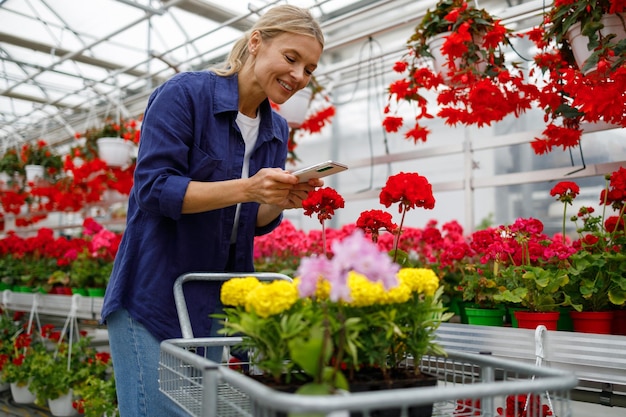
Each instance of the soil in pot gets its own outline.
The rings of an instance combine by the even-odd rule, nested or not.
[[[422,373],[417,375],[413,375],[412,371],[398,370],[392,373],[390,380],[385,380],[379,368],[363,368],[354,374],[350,379],[350,393],[359,393],[386,390],[436,386],[437,382],[436,376]],[[293,393],[302,385],[307,381],[295,379],[290,384],[278,383],[272,379],[264,375],[251,375],[249,376],[275,390],[286,392]],[[433,410],[433,404],[413,406],[408,407],[408,417],[431,417]],[[370,410],[369,417],[400,417],[402,414],[402,409],[398,407],[397,408]],[[349,413],[350,417],[365,417],[364,413],[357,411],[353,411]],[[286,417],[287,413],[277,412],[276,417]]]
[[[436,376],[422,373],[418,375],[414,375],[411,371],[405,372],[398,370],[392,373],[390,381],[385,381],[379,369],[367,368],[359,371],[356,376],[354,382],[350,382],[350,392],[367,392],[385,390],[435,386],[437,382]],[[410,406],[407,411],[409,417],[428,417],[432,416],[433,408],[433,404],[425,404],[427,405]],[[369,414],[372,417],[398,417],[402,415],[402,409],[399,407],[389,409],[371,410]],[[365,413],[359,412],[351,412],[350,417],[363,417]]]

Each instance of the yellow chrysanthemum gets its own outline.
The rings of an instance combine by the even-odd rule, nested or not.
[[[384,293],[383,303],[388,304],[406,303],[411,297],[412,292],[410,287],[404,282],[400,282],[399,285],[390,289]]]
[[[245,305],[246,296],[255,288],[263,284],[255,277],[242,277],[240,278],[233,278],[224,282],[221,289],[220,298],[224,305],[238,307]]]
[[[411,291],[429,296],[433,296],[440,284],[439,279],[432,269],[424,268],[402,268],[398,273],[398,278],[409,287]]]
[[[382,283],[369,281],[367,277],[353,271],[348,274],[347,282],[350,292],[352,301],[347,304],[356,307],[364,307],[379,304],[384,301],[385,293]]]
[[[263,284],[255,288],[247,295],[245,305],[246,311],[254,311],[260,317],[264,318],[279,314],[290,309],[298,301],[298,293],[297,288],[294,283],[282,280],[277,280],[270,283]]]
[[[331,285],[329,281],[328,281],[322,277],[320,277],[319,281],[318,281],[316,289],[315,298],[318,300],[326,300],[329,298],[331,289]]]

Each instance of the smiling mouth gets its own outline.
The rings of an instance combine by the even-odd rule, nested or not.
[[[286,89],[287,91],[292,92],[294,91],[293,87],[288,84],[287,84],[281,80],[278,80],[278,83]]]

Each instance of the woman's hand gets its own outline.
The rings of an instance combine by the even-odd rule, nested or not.
[[[302,207],[302,200],[307,197],[308,192],[323,185],[322,179],[312,179],[307,183],[299,183],[298,178],[290,173],[278,168],[263,168],[250,178],[248,189],[251,196],[250,200],[255,201],[261,204],[266,204],[278,206],[284,209],[297,208]]]
[[[323,180],[319,179],[311,179],[306,183],[299,183],[294,186],[288,197],[290,203],[288,207],[284,207],[287,209],[298,208],[302,208],[302,201],[307,198],[309,192],[314,190],[315,188],[323,186],[324,184]]]
[[[280,184],[274,192],[270,191],[260,193],[266,195],[271,195],[273,203],[261,203],[257,217],[257,226],[261,227],[273,221],[283,210],[287,209],[302,208],[302,200],[306,199],[309,192],[317,187],[321,187],[325,183],[320,179],[312,179],[305,183],[299,183],[297,177],[283,170],[269,169],[261,169],[253,178],[260,174],[263,171],[275,171],[272,173],[263,173],[263,183],[272,184],[277,180]],[[289,184],[286,194],[284,184]],[[258,178],[254,181],[262,179]]]

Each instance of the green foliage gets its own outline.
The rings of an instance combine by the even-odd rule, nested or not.
[[[85,376],[83,371],[86,367],[86,361],[94,352],[90,345],[90,339],[82,338],[71,345],[63,341],[53,349],[46,349],[38,350],[32,355],[31,380],[29,387],[30,391],[36,396],[36,403],[46,407],[48,399],[56,399],[66,394]]]
[[[624,60],[623,52],[626,47],[626,39],[618,43],[614,41],[614,35],[604,37],[600,36],[600,31],[604,26],[601,20],[604,15],[609,13],[613,2],[609,0],[590,1],[586,0],[579,0],[571,2],[564,2],[559,6],[553,7],[549,12],[545,21],[545,38],[552,39],[567,52],[565,56],[574,61],[568,39],[568,33],[575,24],[580,23],[581,34],[589,39],[588,50],[593,51],[585,65],[584,71],[597,66],[600,57],[607,55],[614,57],[613,68],[617,68],[623,64]]]
[[[599,252],[594,252],[583,250],[572,255],[570,259],[571,263],[570,273],[572,278],[568,291],[572,298],[573,307],[578,311],[602,311],[626,304],[626,254],[622,252],[605,251]]]
[[[441,322],[449,320],[453,313],[446,313],[441,300],[443,290],[435,273],[431,269],[417,268],[402,268],[399,274],[399,286],[385,290],[380,283],[372,282],[362,275],[353,272],[349,273],[348,282],[352,296],[352,301],[333,301],[329,295],[330,284],[322,279],[318,284],[315,297],[300,298],[296,289],[297,283],[277,282],[254,284],[254,278],[237,278],[227,281],[222,288],[221,299],[226,306],[223,313],[213,317],[224,319],[221,333],[230,336],[242,336],[241,348],[251,350],[251,362],[264,373],[272,376],[276,382],[289,382],[293,379],[304,379],[308,383],[301,389],[319,393],[328,393],[338,389],[347,389],[349,379],[362,367],[375,367],[380,369],[384,378],[391,378],[393,371],[402,367],[402,363],[409,357],[418,359],[427,354],[445,354],[435,342],[435,333]],[[419,368],[415,366],[412,371],[419,374]],[[266,311],[266,306],[271,306],[271,311]]]
[[[489,268],[480,268],[471,264],[466,266],[466,270],[459,284],[462,289],[462,296],[464,301],[472,303],[480,308],[494,308],[499,301],[496,295],[500,294],[500,288],[496,280],[493,276],[493,270]]]
[[[473,36],[479,35],[486,32],[494,26],[495,20],[485,9],[477,9],[471,2],[469,3],[465,0],[441,0],[436,4],[434,9],[429,9],[422,20],[418,25],[408,41],[415,53],[416,57],[433,57],[428,46],[428,41],[435,36],[445,32],[456,32],[462,24],[470,23],[469,33]],[[481,47],[471,42],[467,42],[468,52],[463,54],[469,64],[477,61],[481,55]],[[465,2],[468,6],[459,14],[454,23],[444,18],[453,11],[462,9]]]
[[[505,289],[493,297],[498,301],[519,304],[530,311],[537,312],[546,312],[557,311],[558,307],[571,305],[570,297],[564,290],[569,282],[569,277],[567,269],[551,268],[545,268],[538,266],[511,266],[502,270],[500,280]]]
[[[90,375],[80,384],[74,390],[75,394],[80,397],[79,403],[82,408],[84,417],[101,417],[106,414],[109,417],[119,417],[119,411],[117,406],[115,380],[113,376],[109,375],[105,378],[98,375]]]
[[[11,148],[7,149],[0,160],[0,172],[3,172],[11,176],[16,173],[24,175],[24,170],[18,155],[18,150]]]
[[[224,314],[218,314],[213,317],[225,320],[225,327],[221,332],[227,336],[234,336],[245,335],[241,348],[250,351],[252,361],[266,373],[272,376],[276,381],[280,381],[285,373],[288,377],[293,375],[293,371],[297,364],[293,362],[286,362],[285,358],[290,358],[289,343],[295,339],[305,339],[309,337],[309,333],[312,329],[317,327],[321,318],[313,315],[310,306],[299,301],[284,314],[261,317],[254,311],[248,311],[244,308],[224,308]]]
[[[36,358],[40,353],[45,352],[46,347],[41,339],[36,335],[28,335],[24,333],[18,333],[12,340],[12,351],[9,359],[5,364],[2,370],[2,381],[10,383],[15,383],[21,386],[27,385],[31,379],[32,374],[37,364]]]
[[[69,272],[70,278],[70,285],[75,288],[104,288],[108,282],[112,269],[113,265],[111,261],[104,260],[100,258],[94,258],[85,250],[78,254],[77,258],[71,263]]]

